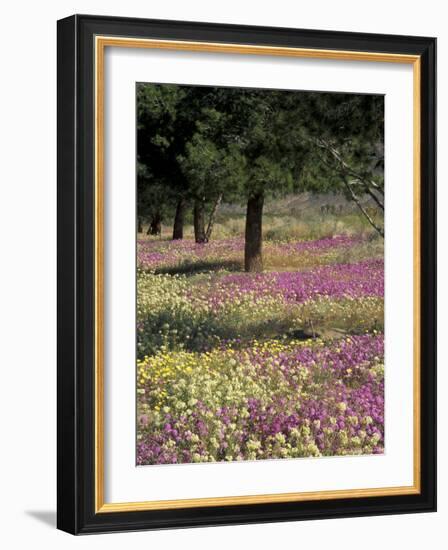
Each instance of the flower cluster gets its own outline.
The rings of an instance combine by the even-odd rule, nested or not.
[[[245,295],[249,293],[256,296],[276,296],[293,303],[302,303],[320,296],[329,296],[333,298],[372,296],[379,297],[384,297],[383,260],[364,260],[356,264],[333,264],[302,272],[274,272],[258,274],[231,274],[223,276],[213,287],[210,299],[212,305],[222,305],[228,302],[229,297]]]
[[[148,357],[138,363],[139,395],[138,406],[139,437],[138,442],[138,464],[149,464],[320,456],[325,456],[382,452],[384,439],[384,392],[383,339],[381,335],[365,335],[339,339],[328,344],[319,340],[312,342],[267,340],[263,342],[254,341],[242,348],[225,347],[202,353],[161,351],[154,356]]]
[[[244,238],[229,238],[214,241],[204,244],[198,244],[191,240],[172,241],[157,239],[140,239],[137,244],[137,263],[140,269],[173,272],[177,267],[186,270],[190,267],[217,268],[234,270],[240,269],[243,264]],[[264,243],[264,252],[266,264],[271,266],[293,265],[299,269],[338,262],[342,260],[347,252],[355,250],[359,251],[361,258],[367,255],[363,251],[367,243],[361,237],[341,235],[312,241],[280,242],[268,241]]]
[[[242,274],[243,240],[238,238],[217,240],[200,246],[192,241],[141,240],[138,244],[137,311],[138,403],[137,464],[159,464],[381,453],[384,447],[384,369],[383,365],[384,267],[378,243],[373,247],[359,236],[341,236],[313,241],[266,242],[264,248],[265,273]]]

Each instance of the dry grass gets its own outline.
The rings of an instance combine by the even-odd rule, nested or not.
[[[312,240],[341,235],[359,235],[363,237],[374,237],[378,235],[358,210],[352,209],[342,213],[322,213],[319,203],[303,211],[296,211],[294,200],[290,199],[272,201],[266,205],[263,220],[263,233],[265,241],[285,242],[303,240]],[[243,237],[245,232],[245,219],[244,208],[229,205],[225,205],[218,214],[211,239],[221,239],[237,237]],[[169,239],[172,234],[171,220],[167,219],[163,225],[161,238]],[[184,226],[184,238],[194,238],[194,232],[190,218],[189,223]],[[146,238],[146,226],[145,231],[139,234],[139,238]],[[376,219],[376,222],[382,225],[382,219]]]

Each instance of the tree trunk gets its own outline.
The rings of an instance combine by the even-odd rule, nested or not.
[[[142,220],[139,216],[138,218],[138,224],[137,229],[138,233],[142,233],[143,231]]]
[[[262,218],[264,201],[264,197],[263,193],[259,193],[252,196],[248,199],[246,219],[245,240],[245,272],[259,272],[263,271],[262,247]]]
[[[205,226],[205,221],[204,202],[202,201],[196,200],[194,204],[194,225],[195,243],[206,243]]]
[[[180,198],[177,203],[174,221],[173,230],[173,240],[183,239],[183,232],[185,212],[185,198]]]
[[[159,212],[156,212],[153,216],[150,223],[147,233],[149,235],[161,235],[161,216]]]
[[[212,232],[215,220],[216,214],[222,200],[222,194],[220,194],[217,198],[215,202],[211,211],[208,224],[207,229],[205,234],[206,242],[209,242]]]

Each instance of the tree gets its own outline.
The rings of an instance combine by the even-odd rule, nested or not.
[[[247,198],[245,241],[245,271],[259,271],[263,270],[262,245],[262,221],[264,201],[267,196],[280,196],[290,192],[309,189],[319,192],[331,191],[344,193],[350,200],[354,201],[364,216],[380,234],[384,236],[384,230],[376,224],[362,204],[361,198],[367,194],[379,208],[384,209],[383,149],[384,129],[384,102],[382,96],[309,92],[298,92],[263,90],[231,90],[228,99],[233,105],[234,138],[246,160],[246,176],[243,180],[244,193]]]
[[[146,166],[138,162],[137,167],[137,196],[138,224],[138,232],[143,232],[143,221],[146,221],[148,225],[147,234],[154,235],[161,235],[161,225],[168,212],[169,208],[165,186],[155,181],[150,169]]]
[[[137,91],[138,117],[138,151],[140,160],[154,176],[150,184],[165,185],[167,190],[166,198],[174,210],[173,239],[183,239],[183,228],[186,207],[190,201],[194,203],[194,221],[196,242],[206,242],[210,237],[213,226],[213,220],[222,197],[222,193],[216,191],[218,187],[223,188],[223,182],[218,182],[218,177],[224,176],[220,166],[227,163],[223,151],[218,151],[209,139],[213,136],[214,144],[222,144],[218,120],[221,115],[214,108],[218,88],[166,85],[140,84]],[[211,217],[205,229],[205,207],[211,202]],[[214,158],[207,158],[211,151]],[[206,150],[200,151],[204,145]]]
[[[228,201],[233,200],[242,176],[240,168],[242,158],[236,146],[232,143],[233,135],[229,130],[232,119],[229,115],[228,102],[224,100],[228,95],[229,89],[210,87],[200,87],[186,97],[186,101],[189,105],[182,105],[195,119],[194,133],[185,145],[185,151],[183,155],[179,155],[178,160],[185,176],[188,181],[189,194],[194,205],[193,212],[194,220],[195,240],[200,243],[208,242],[211,236],[217,211],[223,198]],[[207,222],[207,209],[209,211]]]
[[[185,156],[180,159],[181,164],[190,184],[190,192],[194,200],[194,222],[195,240],[199,243],[208,242],[211,237],[217,212],[224,196],[229,203],[237,196],[239,187],[244,176],[244,159],[236,147],[231,144],[219,143],[217,137],[218,131],[215,125],[213,137],[202,124],[198,124],[198,131],[187,145]],[[206,221],[206,209],[209,204],[210,210],[207,224]]]
[[[304,102],[306,106],[306,124],[304,128],[304,138],[310,141],[312,158],[306,169],[308,184],[315,190],[330,190],[344,193],[345,197],[354,202],[362,214],[380,235],[384,238],[384,228],[375,221],[363,204],[362,198],[368,196],[380,210],[384,212],[384,178],[383,174],[384,162],[384,98],[377,95],[308,93]]]
[[[188,94],[190,89],[175,85],[138,84],[137,89],[137,149],[139,164],[144,167],[145,177],[139,181],[138,198],[138,212],[147,210],[149,201],[153,201],[152,211],[154,217],[153,230],[157,231],[159,224],[157,210],[174,212],[173,239],[183,238],[183,226],[188,189],[188,183],[176,158],[183,153],[185,146],[195,127],[194,118],[185,111],[183,101]]]
[[[228,110],[231,114],[232,126],[232,137],[229,138],[245,161],[239,164],[245,173],[240,180],[240,191],[246,200],[245,254],[244,263],[246,272],[263,271],[262,240],[262,230],[263,208],[266,197],[280,196],[296,190],[300,188],[300,174],[306,154],[306,149],[300,141],[296,140],[296,128],[291,124],[290,111],[295,107],[291,93],[271,90],[235,89],[228,89]],[[300,101],[300,97],[296,94],[295,99]]]
[[[207,87],[190,87],[151,84],[138,87],[138,147],[139,159],[146,171],[139,197],[139,212],[147,209],[147,201],[174,212],[173,238],[183,238],[183,222],[187,204],[192,203],[196,242],[207,242],[211,236],[215,217],[221,201],[246,201],[245,254],[245,271],[261,271],[263,267],[262,246],[262,229],[263,209],[266,198],[280,196],[300,190],[311,189],[318,192],[340,192],[356,203],[362,213],[380,234],[385,231],[376,224],[362,204],[362,197],[369,196],[379,208],[384,209],[384,181],[382,175],[383,151],[384,102],[382,97],[365,95]]]
[[[178,240],[183,239],[183,233],[185,217],[186,201],[185,197],[182,195],[180,195],[177,201],[174,219],[173,227],[173,231],[172,240]]]

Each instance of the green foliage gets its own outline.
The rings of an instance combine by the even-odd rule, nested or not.
[[[147,217],[150,212],[156,210],[173,210],[177,197],[186,193],[188,188],[188,184],[176,160],[177,156],[184,151],[185,145],[194,128],[194,122],[188,119],[187,113],[179,107],[186,96],[186,89],[176,85],[159,85],[137,84],[137,152],[138,162],[137,179],[138,187],[137,198],[139,215]]]
[[[245,159],[233,145],[223,148],[218,148],[214,142],[198,132],[186,146],[185,155],[178,157],[178,161],[189,182],[189,191],[192,197],[200,200],[206,203],[215,200],[219,196],[224,196],[228,202],[238,197],[238,189],[245,177]]]
[[[279,197],[306,190],[316,193],[334,192],[342,193],[352,201],[369,194],[381,208],[384,201],[383,156],[384,122],[384,101],[383,96],[238,88],[199,87],[168,84],[138,84],[137,89],[138,151],[138,214],[146,217],[156,207],[171,213],[179,197],[211,205],[221,196],[225,202],[245,202],[249,197],[259,194],[269,197]]]
[[[383,175],[384,157],[384,96],[375,95],[320,93],[313,92],[304,95],[302,106],[303,139],[307,140],[310,144],[308,161],[304,167],[303,176],[307,188],[319,192],[342,192],[349,200],[353,199],[343,180],[349,181],[354,184],[357,196],[361,197],[372,190],[371,182],[376,186],[374,190],[381,202],[384,194],[384,179]]]

